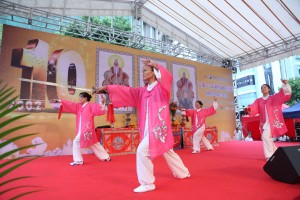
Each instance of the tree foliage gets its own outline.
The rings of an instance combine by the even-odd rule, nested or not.
[[[124,17],[123,17],[118,16],[113,18],[107,17],[103,18],[100,23],[102,25],[104,25],[110,27],[112,23],[114,29],[117,29],[123,31],[131,31],[132,28],[131,25],[130,21]]]
[[[286,104],[290,106],[294,105],[299,102],[300,102],[300,79],[298,76],[297,78],[291,79],[288,80],[292,90],[292,95],[290,101],[286,102]]]
[[[89,18],[89,17],[85,16],[83,16],[79,20],[75,21],[71,24],[70,24],[66,30],[64,35],[85,39],[104,42],[109,43],[114,43],[118,44],[125,45],[127,40],[128,40],[128,36],[126,34],[122,34],[114,35],[113,36],[114,32],[113,30],[118,30],[122,32],[124,31],[128,32],[132,30],[131,22],[128,18],[120,16],[114,17],[102,17],[104,18],[96,17],[94,16],[90,17],[90,22],[93,25],[99,25],[99,27],[106,27],[91,31],[87,30],[86,23],[82,23],[82,21],[87,22]],[[112,41],[111,38],[115,38]]]

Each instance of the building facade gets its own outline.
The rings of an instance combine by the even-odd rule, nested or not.
[[[260,89],[261,85],[266,83],[270,85],[271,89],[271,93],[275,93],[279,91],[279,90],[282,85],[281,79],[290,79],[300,77],[300,55],[296,55],[288,58],[283,59],[278,61],[242,71],[237,70],[237,74],[234,74],[235,94],[235,98],[237,98],[237,104],[238,110],[236,111],[241,111],[250,104],[254,102],[254,100],[263,96]]]

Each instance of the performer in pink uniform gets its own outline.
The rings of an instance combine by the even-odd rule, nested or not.
[[[283,85],[281,90],[277,93],[273,95],[270,95],[270,87],[268,84],[264,84],[261,86],[261,90],[263,97],[256,99],[253,104],[249,106],[245,109],[248,114],[252,116],[260,113],[260,127],[261,136],[263,143],[264,154],[267,161],[271,157],[276,150],[277,149],[273,141],[272,137],[278,137],[282,135],[287,132],[287,128],[284,122],[284,120],[281,107],[284,102],[289,100],[291,96],[291,88],[287,80],[282,80]]]
[[[76,131],[77,135],[73,141],[73,162],[69,164],[72,166],[77,165],[83,165],[83,159],[82,154],[79,148],[90,148],[98,158],[102,161],[110,161],[111,159],[110,157],[103,147],[99,142],[96,135],[94,124],[94,117],[99,116],[105,114],[104,107],[99,104],[89,102],[92,96],[86,92],[82,92],[79,96],[79,103],[75,103],[70,101],[64,100],[52,100],[52,102],[61,102],[61,111],[70,112],[76,114]]]
[[[143,79],[147,86],[143,87],[136,87],[136,88],[117,85],[109,85],[98,88],[97,92],[108,90],[109,96],[111,101],[115,107],[126,107],[124,106],[136,107],[138,111],[140,135],[141,140],[136,153],[136,158],[137,174],[140,186],[134,189],[134,192],[147,192],[155,189],[155,178],[153,172],[153,165],[152,160],[158,156],[163,155],[174,176],[181,179],[191,177],[187,168],[186,168],[181,159],[173,150],[173,146],[174,142],[169,111],[170,94],[172,82],[172,75],[163,67],[150,60],[144,60],[143,62],[145,65],[143,69]]]
[[[201,101],[196,101],[195,104],[196,110],[182,110],[182,114],[187,116],[191,116],[192,118],[193,141],[193,152],[191,153],[200,153],[200,141],[202,141],[207,150],[214,150],[214,148],[203,134],[204,134],[206,126],[205,121],[206,123],[206,117],[210,116],[216,113],[216,110],[218,106],[216,97],[215,99],[214,97],[214,101],[212,106],[208,108],[204,109],[202,108],[203,104]]]

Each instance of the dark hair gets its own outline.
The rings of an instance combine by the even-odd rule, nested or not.
[[[154,71],[154,67],[153,66],[145,65],[143,66],[147,66],[151,68],[151,71],[155,72]]]
[[[202,107],[203,105],[203,103],[202,102],[198,100],[199,101],[195,101],[198,102]]]
[[[261,87],[265,85],[266,86],[267,86],[270,91],[271,89],[270,85],[266,84],[263,84]]]
[[[85,98],[87,98],[87,102],[88,100],[89,102],[92,97],[89,93],[85,92],[81,92],[79,95]]]

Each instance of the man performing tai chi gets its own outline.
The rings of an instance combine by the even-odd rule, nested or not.
[[[97,93],[102,91],[107,90],[111,101],[116,108],[128,106],[137,108],[139,120],[140,143],[136,153],[136,166],[138,179],[140,186],[134,189],[134,192],[147,192],[155,189],[155,180],[152,160],[161,155],[163,155],[174,176],[181,179],[190,177],[190,173],[183,163],[178,154],[173,151],[173,146],[174,142],[169,111],[170,94],[172,82],[172,75],[163,67],[150,60],[144,60],[143,62],[145,65],[143,69],[143,79],[146,85],[145,87],[136,87],[136,88],[117,85],[111,85],[103,86],[97,89]]]

